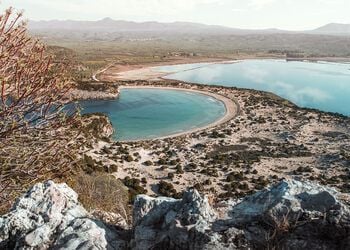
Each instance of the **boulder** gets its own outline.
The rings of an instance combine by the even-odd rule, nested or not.
[[[290,249],[350,249],[349,241],[350,237],[350,213],[349,206],[345,204],[338,199],[339,194],[333,189],[309,182],[301,182],[293,180],[288,180],[252,195],[247,197],[241,202],[227,210],[227,220],[217,222],[225,229],[234,227],[243,229],[247,238],[252,245],[259,248],[264,247],[270,247]]]
[[[0,218],[0,249],[142,249],[167,249],[171,250],[192,249],[303,249],[350,249],[350,210],[345,196],[332,189],[314,183],[291,180],[287,180],[240,200],[230,200],[216,204],[214,209],[206,198],[193,189],[186,191],[181,199],[177,199],[162,197],[154,198],[144,195],[137,196],[134,206],[133,217],[133,225],[126,225],[120,222],[118,215],[104,215],[110,219],[122,224],[117,227],[112,227],[93,217],[79,204],[76,193],[65,184],[56,184],[51,181],[41,184],[37,184],[16,202],[12,210],[7,214]]]
[[[104,249],[108,248],[119,249],[123,249],[126,243],[118,238],[118,232],[100,222],[90,218],[88,213],[79,203],[77,194],[65,184],[56,184],[50,180],[48,182],[36,184],[25,195],[18,199],[13,208],[9,213],[0,218],[0,249],[4,248],[27,249],[46,249],[50,248],[57,249]]]
[[[245,241],[239,242],[239,246],[235,246],[234,242],[237,237],[242,238],[243,232],[234,228],[230,232],[230,240],[224,239],[223,235],[217,233],[212,230],[212,223],[217,219],[217,215],[209,203],[207,198],[202,196],[195,190],[190,190],[185,192],[181,200],[163,197],[157,198],[152,198],[145,195],[140,195],[136,198],[134,206],[134,232],[133,249],[137,250],[146,249],[233,249],[242,248]]]

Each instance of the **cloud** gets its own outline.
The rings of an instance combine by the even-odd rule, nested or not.
[[[128,19],[128,17],[140,19],[151,19],[156,20],[159,18],[174,17],[175,20],[177,16],[185,15],[183,13],[192,13],[199,10],[204,6],[209,5],[221,6],[224,1],[216,0],[146,0],[148,1],[141,0],[94,0],[96,1],[88,0],[31,0],[27,2],[19,0],[4,0],[4,5],[12,5],[20,9],[25,9],[31,16],[35,12],[41,12],[40,16],[46,17],[50,11],[58,16],[69,16],[69,19],[83,19],[87,16],[103,18],[108,16],[111,17]],[[52,17],[51,19],[63,19],[60,17]],[[76,18],[72,18],[72,16],[76,16]]]
[[[273,3],[277,1],[277,0],[250,0],[249,7],[253,8],[254,9],[261,9],[272,4]],[[278,0],[280,1],[281,1],[283,0]]]
[[[243,12],[248,11],[248,9],[238,8],[233,8],[232,11],[235,12]]]

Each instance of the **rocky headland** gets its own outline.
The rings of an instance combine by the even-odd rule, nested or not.
[[[119,91],[118,86],[115,85],[111,83],[105,82],[80,82],[76,84],[76,88],[72,89],[69,93],[70,98],[74,100],[89,100],[116,99],[119,95]]]

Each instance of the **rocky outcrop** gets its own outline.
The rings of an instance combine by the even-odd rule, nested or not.
[[[50,248],[57,249],[106,249],[108,248],[121,249],[125,248],[125,243],[118,238],[118,231],[103,224],[103,223],[90,218],[88,212],[81,206],[77,200],[77,194],[65,184],[56,184],[51,181],[41,184],[37,184],[16,202],[11,212],[0,218],[0,249],[46,249]]]
[[[92,91],[75,89],[69,93],[69,97],[74,100],[113,100],[118,98],[119,97],[119,93],[111,93],[100,91]]]
[[[11,212],[0,218],[0,248],[37,249],[53,248],[58,249],[213,249],[350,249],[350,207],[339,199],[340,194],[334,190],[312,183],[293,181],[283,181],[277,185],[259,192],[240,201],[231,200],[217,204],[213,207],[207,199],[194,190],[185,191],[182,199],[175,199],[162,197],[156,198],[141,195],[136,198],[134,206],[132,229],[117,229],[92,218],[78,202],[76,193],[64,184],[55,184],[51,182],[36,185],[26,194],[17,201]]]
[[[323,186],[307,182],[292,181],[284,181],[277,185],[247,197],[241,202],[233,206],[227,210],[226,219],[215,222],[220,226],[221,230],[227,230],[233,227],[243,229],[245,236],[252,246],[259,248],[298,249],[350,249],[350,211],[349,206],[341,202],[338,198],[340,194],[334,190]]]
[[[96,138],[110,138],[115,132],[115,131],[111,122],[108,116],[102,113],[90,113],[92,114],[87,114],[83,115],[83,120],[82,130],[87,136],[91,135],[95,137]]]
[[[225,242],[221,235],[211,230],[212,224],[217,218],[217,215],[209,204],[207,198],[201,197],[197,191],[193,190],[184,194],[183,198],[179,200],[168,198],[153,198],[143,195],[137,197],[134,206],[134,235],[133,248],[138,250],[145,249],[233,249],[238,247],[232,242]],[[232,241],[236,238],[242,236],[243,232],[235,229]]]
[[[136,201],[134,209],[135,233],[135,249],[243,249],[251,248],[264,249],[268,248],[287,249],[350,249],[350,212],[349,207],[338,200],[336,191],[319,185],[291,180],[292,181],[284,181],[277,185],[248,197],[241,201],[229,201],[218,204],[215,212],[208,203],[207,199],[202,197],[195,191],[186,192],[182,200],[177,200],[166,198],[150,198],[146,196],[139,196]]]
[[[70,98],[74,99],[75,100],[110,100],[117,99],[119,96],[119,89],[118,85],[112,83],[100,82],[80,82],[78,83],[77,84],[76,89],[71,90],[69,94]]]

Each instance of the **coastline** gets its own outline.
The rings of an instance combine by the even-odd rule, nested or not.
[[[148,139],[132,140],[124,140],[120,142],[136,142],[160,140],[170,138],[178,137],[213,128],[229,121],[237,116],[240,111],[240,107],[237,101],[222,95],[214,93],[207,89],[203,90],[197,90],[192,87],[186,87],[180,86],[176,87],[168,86],[161,86],[160,81],[171,81],[171,79],[164,78],[164,76],[175,73],[173,72],[164,72],[154,71],[155,66],[145,65],[141,68],[123,71],[114,74],[113,79],[115,82],[122,81],[129,81],[131,85],[123,83],[119,86],[119,89],[127,89],[136,88],[140,89],[153,88],[193,92],[213,97],[224,104],[226,111],[224,116],[217,120],[205,126],[198,127],[180,132]],[[205,63],[205,66],[209,64],[231,64],[239,62],[243,60],[252,60],[250,59],[244,59],[228,60],[224,60],[205,62],[194,62],[197,63]],[[193,62],[188,62],[177,64],[174,62],[163,66],[193,64]],[[147,81],[148,84],[133,85],[138,81]],[[201,66],[177,71],[174,72],[186,71],[196,69]],[[265,58],[265,60],[269,59],[282,60],[277,58]],[[317,63],[322,63],[322,61],[317,61]],[[108,74],[105,70],[103,74]],[[108,72],[111,68],[107,70]]]
[[[128,70],[115,73],[114,79],[117,80],[153,80],[151,81],[168,80],[164,78],[164,77],[168,75],[180,72],[193,70],[196,69],[201,68],[200,66],[194,68],[183,70],[172,72],[163,72],[154,70],[155,67],[183,65],[198,64],[205,64],[206,67],[209,63],[209,65],[220,64],[232,64],[238,62],[242,60],[229,60],[225,59],[227,60],[217,61],[210,61],[194,62],[190,62],[175,64],[153,65],[155,66],[145,66],[141,68]]]
[[[214,98],[219,101],[223,103],[225,108],[225,115],[219,119],[207,125],[195,128],[181,132],[159,137],[152,139],[136,140],[132,140],[120,141],[123,142],[133,142],[150,141],[159,140],[177,137],[187,135],[204,130],[216,127],[227,122],[236,117],[239,113],[240,108],[238,103],[225,96],[207,91],[198,90],[178,87],[158,86],[150,85],[152,86],[140,85],[123,85],[119,87],[120,90],[125,89],[161,89],[170,90],[183,91],[195,93],[205,95]]]
[[[122,67],[118,70],[113,70],[113,67],[109,66],[108,68],[104,69],[103,74],[106,74],[106,71],[111,70],[111,73],[108,74],[108,80],[128,80],[132,81],[141,80],[157,81],[162,80],[167,80],[165,77],[172,74],[196,69],[201,68],[201,66],[189,69],[176,71],[172,72],[166,72],[158,71],[154,70],[155,67],[183,65],[196,64],[207,64],[204,66],[218,64],[232,64],[240,62],[246,60],[284,60],[287,62],[291,62],[295,61],[299,62],[320,63],[350,63],[350,59],[348,58],[307,58],[289,58],[267,57],[253,57],[251,58],[241,58],[231,59],[227,58],[223,59],[212,59],[193,61],[179,61],[169,62],[150,64],[139,65],[133,66],[119,66]]]
[[[154,72],[150,72],[149,68],[150,69],[155,67],[164,66],[184,65],[191,64],[208,63],[212,64],[221,63],[231,63],[238,62],[242,60],[261,59],[274,59],[278,60],[287,58],[277,55],[273,55],[269,56],[265,55],[238,55],[240,56],[224,57],[193,57],[195,58],[183,57],[173,58],[166,61],[146,63],[134,64],[112,64],[96,72],[93,77],[93,80],[100,81],[130,80],[156,80],[161,78],[156,76],[164,74],[170,74],[165,72],[157,72],[154,78]]]
[[[148,194],[155,195],[161,194],[157,188],[164,181],[172,184],[174,192],[181,192],[187,188],[197,186],[202,192],[211,194],[215,191],[219,200],[233,195],[240,197],[250,190],[259,190],[264,186],[279,179],[294,176],[300,178],[324,181],[324,172],[331,176],[343,175],[343,169],[350,161],[349,155],[344,155],[343,149],[348,148],[350,138],[348,122],[346,118],[315,110],[306,110],[287,102],[277,96],[272,99],[268,92],[218,86],[210,86],[171,81],[157,82],[146,81],[132,82],[120,83],[121,88],[166,88],[178,90],[202,92],[209,90],[216,94],[226,96],[230,101],[239,103],[237,113],[240,119],[231,119],[224,123],[223,119],[204,127],[196,128],[199,132],[186,131],[185,133],[173,134],[167,139],[160,138],[147,140],[98,142],[93,147],[88,155],[105,166],[120,166],[113,176],[122,180],[126,178],[137,179],[146,178],[147,182],[142,183]],[[331,152],[342,160],[331,163],[325,157],[324,152]],[[338,151],[327,151],[330,144]],[[341,185],[345,182],[340,181],[337,187],[345,190]],[[240,187],[237,183],[234,178],[245,185]],[[230,183],[238,186],[233,190]],[[175,165],[177,161],[181,162],[180,166]],[[244,173],[241,178],[239,173]],[[209,128],[214,127],[215,131]]]
[[[214,192],[218,199],[224,199],[228,197],[241,197],[252,190],[259,190],[270,183],[274,183],[277,179],[296,177],[308,180],[327,182],[324,176],[328,175],[330,179],[344,175],[343,167],[347,166],[350,161],[350,156],[344,153],[348,148],[350,138],[349,133],[348,119],[344,117],[322,111],[301,108],[273,93],[249,89],[230,87],[205,85],[168,79],[159,81],[143,80],[114,80],[115,87],[119,84],[120,88],[159,88],[198,92],[219,98],[227,98],[233,107],[233,112],[226,112],[231,118],[224,117],[206,126],[154,139],[122,141],[96,142],[88,155],[104,166],[119,167],[114,176],[122,180],[127,178],[139,181],[149,195],[163,195],[159,191],[159,186],[165,183],[171,184],[173,193],[181,192],[189,187],[198,187],[203,193],[210,194]],[[341,190],[347,190],[342,180],[335,186]],[[338,157],[339,161],[329,162],[329,154]],[[332,152],[327,146],[332,144]],[[239,115],[239,119],[231,119]]]

